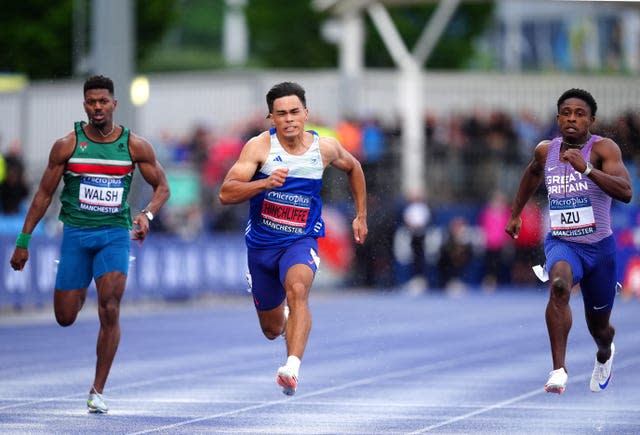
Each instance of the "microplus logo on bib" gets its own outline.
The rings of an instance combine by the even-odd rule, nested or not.
[[[590,198],[586,197],[571,197],[569,198],[551,198],[549,204],[550,208],[555,210],[559,209],[578,208],[587,207],[591,206]]]

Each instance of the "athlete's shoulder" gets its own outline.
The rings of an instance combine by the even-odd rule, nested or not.
[[[591,154],[597,156],[598,159],[609,160],[622,160],[622,151],[620,147],[613,139],[606,137],[599,137],[594,142],[591,149]]]
[[[75,129],[62,136],[56,140],[53,145],[54,148],[74,148],[77,141],[77,134]]]
[[[554,139],[544,139],[537,143],[536,148],[547,148],[552,144]]]
[[[268,130],[260,133],[250,138],[244,145],[243,150],[247,152],[256,151],[263,152],[269,149],[271,145],[271,134]]]
[[[72,130],[63,136],[57,139],[56,139],[55,143],[72,143],[74,144],[77,138],[76,130]]]
[[[601,147],[612,147],[619,148],[619,146],[612,138],[601,136],[596,136],[596,138],[593,144],[592,148]]]
[[[146,139],[146,138],[127,129],[123,126],[121,126],[123,130],[122,133],[128,132],[128,143],[129,153],[132,160],[139,163],[144,162],[155,162],[156,158],[154,149],[150,141]],[[120,138],[122,138],[121,134]]]
[[[122,134],[123,134],[128,131],[129,138],[129,142],[130,146],[136,147],[141,146],[151,146],[151,142],[144,137],[129,130],[124,127],[122,127]]]
[[[324,162],[325,162],[325,166],[330,164],[341,157],[349,154],[348,152],[336,138],[329,136],[321,136],[319,139],[319,150]]]
[[[534,151],[534,155],[538,156],[543,154],[545,157],[553,143],[554,139],[544,139],[546,140],[542,140],[535,146]]]
[[[547,156],[553,140],[543,140],[538,143],[535,147],[533,151],[533,158],[532,160],[533,164],[532,168],[536,170],[542,170],[546,164]]]
[[[74,151],[76,146],[77,138],[75,130],[68,133],[64,136],[56,139],[51,148],[50,155],[50,160],[60,163],[65,162],[70,159]]]
[[[237,162],[244,164],[249,164],[258,167],[262,165],[266,160],[269,154],[271,146],[270,134],[269,131],[265,131],[252,137],[244,143]]]
[[[336,138],[329,136],[318,136],[318,142],[319,146],[322,152],[335,152],[339,150],[342,146],[340,142]]]
[[[271,130],[266,130],[250,138],[247,142],[248,144],[249,142],[254,143],[259,142],[269,144],[271,139],[272,134]]]

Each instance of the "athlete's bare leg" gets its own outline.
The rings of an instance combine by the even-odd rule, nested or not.
[[[572,324],[572,314],[569,302],[571,293],[572,273],[571,269],[568,263],[564,261],[559,261],[553,267],[550,274],[551,283],[550,288],[549,300],[546,308],[545,317],[550,341],[553,365],[553,369],[556,370],[562,367],[566,370],[565,361],[568,337]]]
[[[119,310],[122,297],[124,293],[126,282],[126,275],[121,272],[108,272],[96,280],[96,285],[98,292],[98,309],[100,325],[96,348],[97,358],[94,382],[92,387],[97,393],[102,393],[119,344],[120,338]]]
[[[597,346],[597,358],[600,363],[605,363],[611,356],[611,346],[615,333],[615,328],[610,323],[610,316],[611,312],[597,312],[586,310],[585,315],[586,321],[589,331],[593,338]]]
[[[307,265],[299,264],[290,268],[287,273],[285,279],[285,287],[287,298],[287,304],[290,310],[289,316],[286,326],[287,350],[288,356],[292,355],[302,359],[305,350],[312,324],[312,319],[308,301],[311,286],[313,282],[314,275],[312,270]]]
[[[87,295],[87,288],[82,289],[68,290],[62,290],[56,289],[54,292],[54,311],[56,320],[58,324],[64,327],[72,325],[75,321],[79,312],[83,306]]]

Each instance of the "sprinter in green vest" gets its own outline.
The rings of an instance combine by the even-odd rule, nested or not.
[[[23,270],[29,256],[28,247],[32,232],[45,214],[61,180],[65,182],[60,196],[61,206],[59,218],[64,223],[60,260],[58,266],[54,295],[54,309],[57,322],[63,327],[73,324],[85,300],[88,286],[93,278],[96,284],[100,325],[97,341],[97,357],[94,380],[89,392],[87,404],[90,413],[106,413],[108,408],[103,399],[102,394],[120,339],[119,307],[125,288],[129,263],[130,239],[144,240],[149,230],[149,223],[169,198],[169,188],[165,174],[149,141],[114,123],[113,114],[117,106],[112,79],[102,76],[92,76],[84,82],[84,107],[89,122],[76,122],[73,131],[56,141],[51,148],[48,163],[28,211],[10,263],[14,270]],[[154,191],[147,206],[132,218],[127,199],[135,167]]]

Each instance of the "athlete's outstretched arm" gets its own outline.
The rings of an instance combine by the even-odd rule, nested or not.
[[[593,169],[589,176],[593,182],[614,199],[627,203],[631,202],[632,196],[632,189],[631,178],[622,158],[622,154],[618,145],[613,140],[606,138],[602,138],[594,147],[596,154],[601,161],[601,167]]]
[[[152,146],[147,140],[131,132],[129,145],[132,158],[138,167],[143,178],[152,188],[152,195],[148,204],[144,209],[156,214],[167,201],[170,195],[170,190],[164,169],[157,159]],[[133,220],[135,227],[134,238],[141,241],[145,238],[149,230],[149,222],[147,216],[143,213],[139,212],[135,216]]]
[[[56,141],[53,145],[50,152],[47,166],[42,176],[37,190],[28,209],[22,229],[22,234],[31,234],[46,212],[51,203],[54,194],[62,178],[67,160],[68,160],[73,152],[76,139],[74,131],[66,136]],[[22,270],[24,267],[29,257],[27,248],[16,247],[10,261],[11,266],[15,270]]]
[[[352,223],[355,243],[361,244],[364,243],[368,234],[367,217],[367,204],[366,183],[364,174],[360,162],[339,143],[336,139],[328,137],[322,137],[320,143],[322,155],[326,165],[330,165],[344,172],[347,176],[354,203],[356,215]]]
[[[539,186],[543,179],[547,153],[550,141],[542,141],[535,147],[532,159],[525,169],[521,178],[518,190],[512,205],[511,216],[504,230],[513,238],[517,238],[519,233],[522,222],[520,215],[526,204]]]

